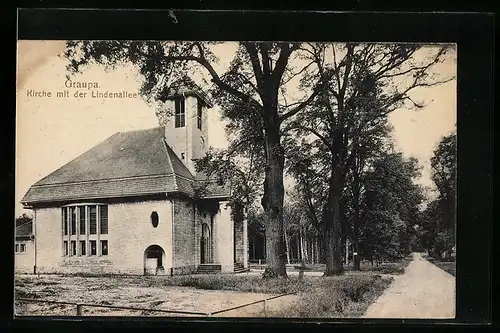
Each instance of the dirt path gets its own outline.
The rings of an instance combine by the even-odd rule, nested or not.
[[[418,253],[414,253],[413,261],[407,267],[404,274],[394,277],[394,281],[388,289],[380,296],[378,300],[369,307],[364,317],[369,318],[455,318],[455,277],[440,269],[426,260]]]

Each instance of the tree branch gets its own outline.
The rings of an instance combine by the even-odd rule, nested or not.
[[[279,84],[280,82],[286,67],[288,63],[289,58],[292,51],[288,44],[285,43],[281,45],[280,50],[280,54],[272,74],[273,80],[276,84]]]
[[[244,93],[224,82],[219,76],[211,64],[205,59],[199,57],[193,56],[168,56],[164,58],[167,61],[193,61],[198,63],[208,70],[212,78],[212,81],[221,89],[238,98],[244,102],[252,104],[262,110],[262,105],[249,95]]]
[[[250,58],[253,70],[255,74],[257,85],[257,86],[260,90],[262,87],[262,82],[263,76],[257,51],[255,44],[248,42],[242,42],[242,44],[245,48]]]
[[[288,112],[281,115],[279,121],[280,124],[284,122],[287,119],[293,116],[303,109],[304,108],[320,93],[322,86],[323,85],[315,87],[315,88],[312,94],[305,100],[301,102],[294,108]]]
[[[313,134],[321,140],[327,147],[331,152],[332,149],[332,145],[331,143],[326,137],[319,133],[319,131],[313,129],[305,126],[299,125],[293,125],[286,129],[290,130],[297,129],[307,131]]]

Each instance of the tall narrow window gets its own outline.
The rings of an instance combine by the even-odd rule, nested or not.
[[[69,242],[65,241],[63,243],[63,250],[64,256],[68,256],[68,243]]]
[[[71,235],[76,235],[76,207],[70,207],[70,212],[71,230]]]
[[[26,244],[20,244],[20,252],[26,252]]]
[[[90,223],[89,230],[90,234],[96,234],[97,232],[96,212],[96,206],[90,206],[89,209],[90,213],[89,220],[89,225]]]
[[[202,130],[202,110],[203,106],[202,105],[201,100],[198,100],[197,105],[197,125],[198,129]]]
[[[76,256],[77,254],[77,252],[76,241],[71,241],[71,254],[72,256]]]
[[[68,219],[67,208],[65,207],[62,208],[63,218],[63,223],[64,235],[68,235]]]
[[[90,243],[90,255],[92,256],[96,256],[97,254],[97,245],[95,240],[91,240]]]
[[[80,254],[81,256],[85,256],[86,254],[86,242],[84,241],[80,241]]]
[[[186,126],[185,125],[185,100],[182,98],[177,98],[179,99],[175,99],[175,127],[177,128]]]
[[[108,241],[106,240],[102,240],[101,243],[101,255],[108,255]]]
[[[107,234],[108,232],[108,207],[106,206],[99,206],[100,212],[100,234]]]
[[[19,250],[20,244],[15,244],[15,252],[19,252]]]
[[[79,210],[79,221],[80,219],[79,225],[80,235],[85,235],[86,233],[86,222],[85,218],[86,218],[85,214],[86,206],[82,206],[78,208]]]

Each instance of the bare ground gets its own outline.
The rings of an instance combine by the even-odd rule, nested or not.
[[[364,318],[425,318],[432,319],[436,318],[443,319],[455,317],[455,278],[451,275],[425,260],[420,254],[414,253],[413,260],[406,269],[403,275],[395,276],[393,282],[389,288],[385,290],[379,299],[370,306],[365,314]]]
[[[209,313],[265,299],[274,296],[269,294],[213,290],[202,290],[189,287],[164,286],[160,287],[153,287],[145,284],[141,287],[140,278],[132,278],[110,277],[103,278],[93,277],[74,277],[50,275],[42,276],[26,276],[16,278],[16,298],[27,298],[80,303],[144,308]],[[16,302],[16,315],[53,316],[76,316],[76,306],[55,304],[20,302]],[[184,316],[203,316],[201,315],[173,314],[151,311],[123,310],[108,308],[95,308],[82,306],[82,316],[167,316],[171,317]],[[231,317],[264,316],[264,307],[262,302],[251,306],[214,315],[221,317]],[[266,306],[269,310],[285,306],[295,301],[297,296],[293,295],[266,302]]]

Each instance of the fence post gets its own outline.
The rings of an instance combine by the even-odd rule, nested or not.
[[[264,317],[267,317],[266,310],[266,300],[264,299],[263,303],[263,307]]]
[[[79,316],[83,315],[82,314],[81,307],[83,306],[80,304],[76,304],[76,313],[77,311],[76,315]]]

